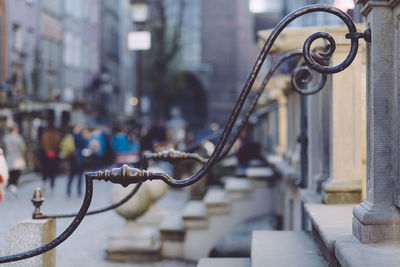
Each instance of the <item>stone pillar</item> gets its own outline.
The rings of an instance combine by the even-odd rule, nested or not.
[[[288,131],[287,142],[287,148],[284,153],[284,159],[288,161],[289,163],[292,154],[293,154],[295,143],[294,124],[293,126],[294,119],[293,114],[295,114],[294,109],[294,93],[290,92],[288,92],[287,101],[288,105],[287,106],[287,127]]]
[[[7,233],[8,248],[0,252],[0,255],[9,255],[39,247],[48,243],[56,238],[56,224],[55,220],[34,220],[30,219],[21,222],[15,227]],[[56,266],[56,250],[53,249],[45,253],[28,259],[4,264],[4,267],[11,266],[15,267],[19,266],[46,267],[52,267]]]
[[[294,144],[293,152],[290,163],[296,170],[300,171],[301,144],[298,142],[298,138],[301,132],[301,95],[295,92],[294,93],[294,99],[293,103],[294,107],[292,115],[294,120],[293,125],[293,146]]]
[[[372,38],[371,43],[367,45],[367,185],[366,200],[353,209],[353,233],[362,243],[370,243],[390,241],[400,241],[400,213],[396,205],[398,194],[397,189],[399,176],[399,152],[398,148],[400,135],[399,128],[400,122],[398,82],[399,76],[398,66],[394,66],[399,63],[399,43],[395,43],[394,36],[398,39],[399,31],[398,26],[400,14],[393,11],[399,12],[400,1],[375,1],[361,0],[357,3],[364,5],[362,13],[367,19],[367,24],[371,27]]]
[[[286,96],[282,93],[278,95],[277,100],[279,106],[278,107],[278,141],[276,150],[276,154],[279,156],[283,156],[283,154],[287,147],[287,100]]]
[[[333,204],[360,203],[361,199],[362,183],[362,118],[361,91],[366,89],[360,81],[365,80],[365,64],[362,64],[364,45],[363,42],[359,47],[357,56],[351,65],[346,70],[331,76],[331,101],[330,105],[331,109],[330,128],[330,176],[327,182],[323,186],[323,199],[326,204]],[[343,39],[347,31],[346,27],[334,28],[330,31],[337,42],[337,46],[332,61],[332,65],[337,65],[347,56],[350,46],[350,42]]]
[[[268,151],[272,154],[275,153],[276,147],[277,147],[278,135],[278,112],[277,108],[273,109],[268,113],[268,136],[270,151]]]
[[[308,180],[309,189],[317,193],[321,193],[322,187],[321,188],[322,183],[328,179],[329,175],[329,131],[330,127],[329,118],[330,111],[329,106],[331,98],[330,85],[330,77],[328,77],[328,81],[325,87],[317,94],[308,96],[308,139],[309,143]]]

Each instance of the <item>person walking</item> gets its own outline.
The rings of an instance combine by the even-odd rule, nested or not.
[[[19,133],[19,128],[13,124],[8,127],[8,134],[5,135],[3,139],[5,150],[6,159],[9,170],[9,177],[8,188],[15,197],[17,194],[17,190],[18,180],[20,176],[22,170],[26,168],[26,162],[24,157],[25,151],[25,143],[22,137]]]
[[[89,139],[89,149],[91,150],[92,168],[94,168],[94,170],[97,170],[103,167],[103,158],[105,154],[105,150],[106,142],[102,133],[98,128],[94,128],[91,133]]]
[[[5,157],[4,156],[3,150],[0,147],[0,201],[2,201],[3,197],[4,190],[7,185],[9,177],[9,172]]]
[[[69,198],[71,195],[71,188],[74,177],[77,176],[78,181],[77,182],[77,190],[78,196],[82,196],[82,178],[84,169],[85,159],[82,152],[87,146],[87,142],[84,138],[81,133],[81,127],[78,125],[74,125],[72,131],[66,135],[61,143],[61,149],[65,157],[68,161],[69,165],[69,173],[67,185],[67,189],[66,193]]]
[[[55,178],[57,174],[59,166],[60,161],[59,157],[59,153],[61,138],[61,134],[56,127],[51,123],[46,130],[45,129],[41,137],[41,145],[43,153],[42,171],[43,187],[46,188],[46,182],[49,178],[50,180],[51,193],[53,192],[55,183]]]

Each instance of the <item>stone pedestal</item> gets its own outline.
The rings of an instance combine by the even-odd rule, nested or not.
[[[160,226],[160,232],[162,244],[162,256],[169,258],[184,258],[183,251],[185,237],[185,233],[183,221],[180,215],[175,214],[164,219]]]
[[[159,233],[150,227],[143,227],[136,219],[140,217],[148,210],[153,201],[152,193],[147,184],[145,183],[131,199],[116,209],[116,212],[127,220],[126,224],[120,232],[109,237],[108,244],[106,251],[108,260],[125,262],[130,261],[150,261],[159,260],[161,249]],[[113,202],[117,202],[130,192],[135,185],[131,185],[126,188],[117,185],[113,188],[111,197]]]
[[[167,215],[166,212],[159,208],[157,204],[152,204],[144,215],[136,220],[142,225],[148,227],[157,228],[165,217]]]
[[[367,19],[367,23],[371,29],[372,38],[371,43],[367,45],[367,181],[366,200],[353,209],[353,235],[363,243],[368,243],[400,241],[400,213],[397,201],[400,193],[396,188],[399,184],[399,144],[400,136],[399,127],[400,123],[399,102],[399,66],[400,62],[399,37],[400,5],[399,1],[371,1],[365,0],[357,2],[364,6],[362,13]]]
[[[0,255],[8,255],[17,253],[39,247],[55,239],[56,235],[56,224],[55,220],[27,220],[21,222],[14,228],[8,232],[6,237],[9,245],[8,248],[0,252]],[[7,263],[1,266],[16,266],[48,267],[52,267],[56,266],[56,250],[54,249],[45,253],[28,259],[15,262]]]
[[[244,179],[233,177],[226,177],[225,184],[225,189],[227,193],[229,198],[231,201],[238,200],[249,199],[253,190],[251,184],[248,179]]]
[[[127,222],[124,228],[117,234],[113,235],[109,238],[107,252],[107,259],[113,261],[120,261],[124,262],[129,261],[152,261],[160,259],[160,250],[161,248],[159,236],[151,229],[142,227],[139,223],[132,220]]]
[[[365,46],[362,42],[359,47],[357,56],[352,63],[346,70],[331,76],[332,81],[331,94],[330,146],[331,150],[330,161],[330,178],[323,186],[323,199],[326,204],[335,204],[360,203],[361,199],[362,173],[362,107],[361,103],[362,95],[361,91],[365,90],[364,83],[359,81],[365,81],[365,63],[363,62]],[[334,54],[332,58],[332,65],[336,65],[343,61],[347,55],[351,44],[343,38],[348,30],[344,26],[333,31],[337,46]]]
[[[159,208],[157,204],[157,200],[164,196],[169,186],[162,181],[153,180],[155,181],[150,181],[146,183],[147,189],[149,190],[152,202],[152,203],[146,213],[137,220],[142,226],[157,228],[160,224],[165,216],[166,216],[166,212]],[[153,169],[148,169],[154,172],[159,172],[163,170],[159,170],[152,168]]]
[[[206,206],[207,214],[212,215],[218,214],[216,215],[229,214],[231,211],[231,206],[229,201],[227,192],[225,190],[217,188],[209,188],[203,200]]]

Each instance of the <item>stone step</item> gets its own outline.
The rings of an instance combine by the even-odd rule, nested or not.
[[[247,177],[241,178],[231,176],[227,176],[222,179],[224,182],[226,191],[230,200],[232,208],[231,215],[235,224],[250,218],[270,214],[276,213],[278,209],[277,198],[278,191],[274,188],[275,184],[270,186],[265,186],[268,184],[254,184]]]
[[[224,177],[223,179],[225,182],[225,190],[227,193],[230,200],[237,200],[242,199],[249,198],[251,193],[253,190],[252,186],[249,180],[247,179],[232,177]]]
[[[224,167],[236,167],[238,163],[236,157],[228,157],[221,161],[221,165]]]
[[[182,218],[182,217],[177,214],[172,215],[174,216],[169,216],[162,221],[159,228],[160,230],[161,238],[163,241],[167,240],[171,240],[176,241],[174,240],[182,241],[184,238],[184,224]]]
[[[203,201],[205,204],[208,215],[217,214],[225,214],[230,213],[231,209],[231,204],[230,204],[227,192],[224,189],[212,187],[213,188],[209,188],[204,198],[203,197]]]
[[[148,261],[156,261],[160,259],[161,253],[161,244],[158,232],[154,229],[142,227],[140,224],[135,221],[128,221],[120,231],[109,236],[106,252],[106,258],[111,261],[126,262],[139,261],[143,262]]]
[[[184,229],[205,228],[208,226],[207,215],[207,211],[205,203],[203,201],[193,200],[188,202],[182,213],[182,217],[184,226]]]
[[[263,160],[257,159],[253,159],[249,161],[249,166],[252,167],[260,167],[265,166],[265,161]]]
[[[198,262],[197,267],[220,267],[224,266],[235,267],[249,267],[251,266],[251,262],[250,258],[203,258]]]
[[[183,254],[185,259],[192,260],[198,260],[201,258],[207,257],[213,246],[222,235],[226,231],[233,225],[230,215],[230,204],[225,191],[217,188],[211,188],[208,192],[203,201],[190,201],[184,210],[183,215],[185,234],[185,238],[183,248]]]
[[[162,221],[160,225],[160,235],[162,244],[161,251],[163,258],[183,258],[183,248],[185,236],[184,224],[182,218],[179,214],[173,214]]]
[[[273,168],[283,179],[291,181],[296,181],[300,179],[300,172],[293,167],[292,165],[288,164],[286,160],[285,160],[281,157],[270,155],[272,156],[268,156],[267,161]]]
[[[254,231],[252,238],[251,263],[253,267],[278,266],[315,267],[327,266],[327,264],[321,255],[317,246],[309,234],[301,231]]]
[[[246,176],[250,179],[258,180],[262,180],[271,179],[274,175],[272,168],[268,167],[250,167],[246,169]]]

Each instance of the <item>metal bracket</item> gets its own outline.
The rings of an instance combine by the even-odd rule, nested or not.
[[[363,33],[355,32],[351,33],[347,33],[345,36],[346,39],[360,39],[362,38],[368,43],[372,42],[371,41],[371,31],[370,27],[367,27],[364,31]]]

